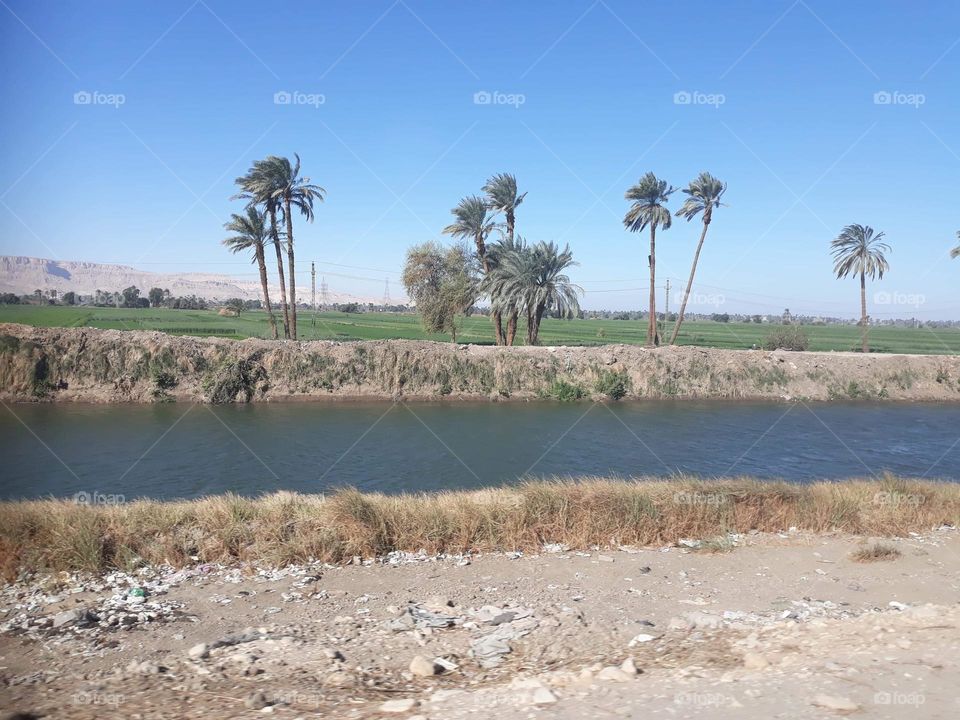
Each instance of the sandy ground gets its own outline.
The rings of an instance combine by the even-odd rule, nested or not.
[[[892,560],[858,564],[849,557],[864,539],[791,533],[736,537],[725,553],[678,547],[573,553],[551,546],[538,556],[500,555],[442,558],[402,555],[340,567],[318,564],[273,571],[205,566],[88,578],[73,576],[25,580],[0,589],[0,717],[250,718],[499,718],[827,718],[848,715],[876,718],[956,718],[960,712],[960,530],[945,529],[890,542],[902,555]]]

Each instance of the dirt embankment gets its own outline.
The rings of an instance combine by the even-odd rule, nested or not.
[[[552,398],[562,400],[597,398],[715,398],[837,400],[842,399],[960,401],[960,356],[874,355],[672,347],[653,349],[620,345],[600,347],[494,347],[397,340],[365,342],[234,340],[169,336],[158,332],[137,332],[73,328],[42,328],[0,323],[0,398],[13,401],[46,400],[108,402],[194,401],[216,403],[301,399],[402,398],[509,399]]]

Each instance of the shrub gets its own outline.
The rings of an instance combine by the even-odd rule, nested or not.
[[[901,552],[892,546],[881,543],[874,543],[876,544],[864,546],[855,551],[851,556],[854,561],[859,562],[887,561],[894,560],[901,556]]]
[[[795,326],[782,326],[773,330],[766,335],[763,345],[765,350],[773,350],[782,349],[796,351],[804,351],[808,349],[809,345],[809,338],[802,328]]]
[[[603,370],[595,382],[595,390],[613,400],[620,400],[627,394],[629,381],[625,372],[616,372],[608,370]]]
[[[555,380],[543,395],[550,398],[563,402],[569,402],[583,399],[587,393],[582,387],[576,384],[569,383],[563,380]]]

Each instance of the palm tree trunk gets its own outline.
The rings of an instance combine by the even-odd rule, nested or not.
[[[275,208],[271,205],[268,210],[271,222],[273,240],[276,251],[281,299],[281,304],[283,312],[284,338],[289,338],[289,313],[286,298],[286,290],[283,263],[282,255],[276,221],[276,213]]]
[[[542,304],[537,306],[534,315],[534,319],[533,342],[530,344],[539,345],[539,332],[540,326],[545,310],[545,305]]]
[[[500,311],[496,310],[492,310],[491,317],[494,327],[496,345],[501,346],[505,344],[502,322],[502,315]],[[489,274],[489,263],[486,254],[486,247],[482,238],[478,237],[475,239],[477,250],[485,275]]]
[[[273,339],[278,339],[278,331],[275,317],[273,313],[269,297],[268,280],[265,259],[264,247],[262,243],[258,243],[256,247],[256,259],[258,265],[265,307],[272,332]]]
[[[650,252],[648,260],[650,275],[649,300],[649,312],[647,336],[647,344],[652,346],[657,344],[656,311],[655,265],[655,225],[651,222],[650,229],[651,234],[650,241]]]
[[[511,310],[508,320],[506,332],[506,346],[513,346],[517,330],[518,318],[518,309],[516,309]]]
[[[287,243],[290,303],[290,335],[293,340],[297,340],[296,289],[294,251],[294,242],[290,199],[288,196],[285,200],[285,214],[287,230]]]
[[[669,344],[671,345],[675,344],[684,318],[685,310],[692,287],[699,259],[707,231],[710,222],[705,220],[693,261],[691,270],[677,320],[674,327]]]
[[[869,353],[869,349],[867,333],[867,313],[866,300],[865,277],[865,273],[861,270],[860,278],[861,300],[861,344],[863,353]]]
[[[502,314],[499,310],[494,310],[491,315],[495,333],[495,339],[496,345],[501,346],[506,344],[505,342],[502,321]]]

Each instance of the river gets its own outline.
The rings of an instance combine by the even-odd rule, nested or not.
[[[960,406],[923,404],[805,404],[651,401],[613,404],[501,403],[304,403],[216,406],[181,404],[140,405],[20,404],[0,408],[0,498],[10,499],[73,495],[81,492],[137,498],[188,498],[228,491],[251,495],[282,489],[320,493],[343,485],[384,492],[460,489],[515,482],[518,478],[593,475],[623,477],[691,473],[708,477],[742,475],[798,481],[868,477],[888,471],[899,475],[960,480]]]

